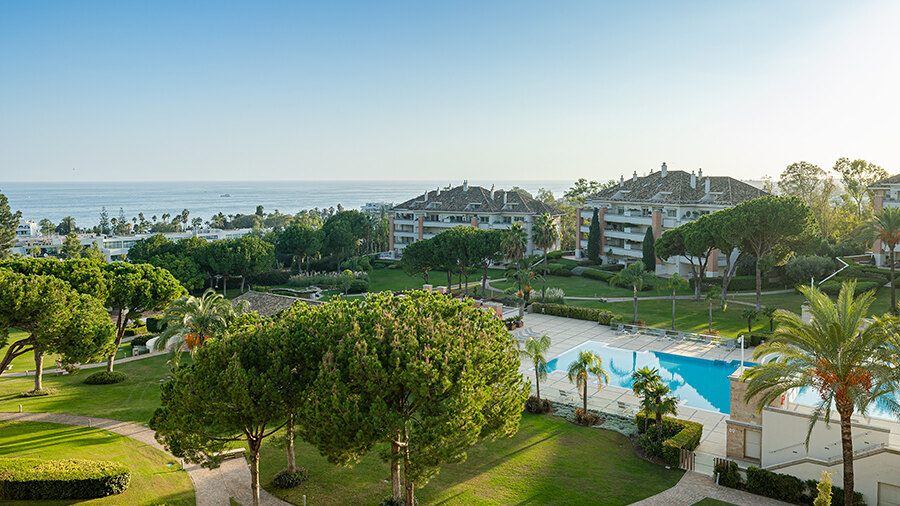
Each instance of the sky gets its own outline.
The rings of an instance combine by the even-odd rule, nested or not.
[[[661,166],[750,179],[778,175],[790,163],[804,159],[829,169],[838,157],[865,158],[893,173],[900,172],[897,119],[900,115],[899,1],[696,1],[674,2],[526,1],[228,2],[0,1],[0,181],[321,180],[612,179]]]

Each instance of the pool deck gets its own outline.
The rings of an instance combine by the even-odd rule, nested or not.
[[[737,361],[741,360],[741,349],[728,351],[724,347],[692,342],[678,342],[646,336],[619,335],[615,330],[595,322],[538,314],[525,314],[524,326],[536,332],[548,335],[551,339],[551,346],[546,356],[548,361],[587,341],[599,341],[624,350],[662,352],[711,360]],[[725,457],[727,415],[711,411],[680,405],[678,409],[678,418],[703,423],[704,429],[700,444],[696,451],[701,454]],[[595,378],[589,387],[588,405],[590,409],[617,414],[625,414],[618,408],[618,402],[623,402],[635,410],[639,404],[639,400],[630,389],[614,386],[606,386],[598,393]],[[541,383],[542,397],[580,406],[581,400],[573,384],[569,382],[564,369],[548,373],[548,378]],[[526,358],[520,370],[527,377],[533,379],[533,368]],[[744,352],[745,360],[750,360],[753,349],[749,348]],[[560,390],[568,392],[569,399],[562,398]]]

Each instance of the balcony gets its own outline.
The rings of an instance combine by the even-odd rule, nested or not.
[[[641,259],[643,255],[641,249],[628,249],[620,247],[610,247],[612,248],[607,248],[607,250],[611,249],[614,256],[615,255]]]
[[[620,215],[616,214],[606,214],[604,220],[609,223],[619,223],[637,225],[651,225],[651,216],[630,216],[627,214]]]
[[[604,236],[608,238],[615,238],[639,242],[642,242],[646,233],[647,232],[630,232],[615,230],[604,230]]]

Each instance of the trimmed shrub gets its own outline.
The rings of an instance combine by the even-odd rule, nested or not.
[[[805,481],[790,475],[776,473],[753,466],[749,466],[747,470],[746,490],[752,493],[796,504],[802,500],[805,487]]]
[[[600,271],[588,269],[582,273],[582,277],[603,281],[608,283],[610,279],[615,275],[610,272]]]
[[[98,498],[121,493],[127,489],[130,483],[130,470],[125,466],[114,462],[68,459],[51,461],[32,458],[0,458],[0,498],[11,500],[45,500]]]
[[[615,315],[611,312],[607,310],[562,305],[558,304],[547,304],[536,302],[532,304],[532,312],[577,319],[592,321],[596,321],[601,324],[608,325]]]
[[[621,270],[624,269],[625,265],[623,264],[602,264],[599,266],[600,270],[612,272],[616,272]]]
[[[720,485],[732,488],[742,489],[744,484],[737,464],[732,461],[724,461],[715,466],[714,470],[719,476],[718,484]]]
[[[146,319],[146,325],[147,331],[154,334],[159,333],[165,330],[166,325],[163,324],[162,318],[157,318],[151,317]]]
[[[288,283],[291,276],[291,271],[288,269],[275,269],[248,275],[248,283],[252,285],[267,286],[283,285]]]
[[[548,266],[549,274],[556,276],[565,277],[571,277],[572,275],[571,269],[563,265],[556,263],[549,263]]]
[[[101,371],[90,375],[83,380],[83,384],[94,385],[100,385],[120,383],[127,379],[127,374],[120,371]]]
[[[300,466],[294,473],[290,473],[287,469],[280,470],[273,478],[273,487],[280,489],[286,489],[293,488],[302,484],[309,476],[309,470]]]
[[[857,283],[855,287],[854,295],[858,295],[872,290],[876,290],[885,284],[887,282],[860,279]],[[835,296],[839,294],[842,284],[846,279],[833,279],[819,285],[818,288],[828,295]]]
[[[588,426],[593,426],[598,424],[599,420],[599,416],[589,411],[586,414],[583,409],[577,408],[575,411],[575,420],[577,424]]]
[[[132,347],[137,346],[145,346],[148,340],[155,336],[148,334],[143,335],[134,337],[131,341]]]
[[[524,406],[525,412],[532,414],[542,414],[552,412],[552,407],[548,399],[539,399],[535,396],[530,396],[526,401]]]
[[[640,434],[636,440],[636,445],[644,451],[649,456],[658,458],[662,458],[662,445],[658,440],[647,433]]]
[[[682,448],[692,450],[699,445],[703,427],[701,424],[668,417],[663,417],[663,435],[665,439],[661,442],[662,450],[662,456],[668,466],[677,467],[680,459],[680,452]],[[643,411],[635,415],[635,422],[639,432],[644,432],[644,420],[647,416]],[[656,432],[655,418],[651,416],[647,431]]]
[[[551,260],[555,260],[560,259],[563,257],[565,252],[561,250],[557,250],[557,251],[550,252],[547,254],[547,258]]]
[[[369,288],[369,281],[364,279],[355,279],[350,282],[348,286],[347,293],[352,294],[363,293],[368,292]]]
[[[819,256],[794,256],[785,264],[784,269],[785,273],[790,280],[795,283],[800,284],[807,282],[812,278],[818,279],[822,279],[835,271],[835,259]]]

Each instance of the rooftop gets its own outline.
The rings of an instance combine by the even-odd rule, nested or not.
[[[749,184],[727,176],[703,176],[702,171],[698,174],[677,170],[668,170],[663,163],[663,170],[653,172],[640,178],[635,174],[630,178],[621,178],[620,183],[601,191],[586,200],[597,201],[645,202],[706,204],[731,206],[752,199],[767,195],[768,193]]]
[[[394,207],[395,211],[425,210],[439,212],[517,213],[530,214],[542,214],[546,213],[556,216],[563,214],[560,210],[515,191],[509,191],[489,189],[465,184],[456,187],[432,190],[400,204]]]
[[[250,310],[257,312],[260,316],[267,317],[271,317],[279,312],[289,308],[299,301],[308,304],[316,305],[325,303],[301,298],[264,292],[259,292],[250,290],[232,299],[232,303],[238,303],[242,301],[248,301]]]

